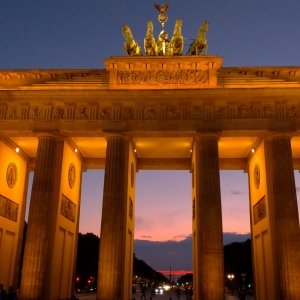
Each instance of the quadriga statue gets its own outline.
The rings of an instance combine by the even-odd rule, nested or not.
[[[207,30],[208,32],[209,23],[210,22],[206,21],[201,24],[197,34],[196,38],[191,44],[187,53],[187,55],[206,55],[207,53],[208,45],[206,37]]]
[[[173,35],[170,42],[170,47],[172,55],[179,56],[177,55],[182,55],[184,46],[184,39],[182,33],[182,20],[183,19],[179,18],[177,20],[176,18]]]
[[[124,24],[122,28],[122,32],[125,39],[124,45],[124,49],[130,57],[131,56],[140,56],[142,55],[142,51],[140,46],[138,44],[134,39],[133,35],[129,26],[125,24]]]
[[[173,35],[170,42],[168,38],[168,34],[163,27],[156,41],[153,32],[153,25],[152,21],[148,21],[147,26],[147,30],[146,35],[144,39],[144,48],[146,56],[171,56],[182,55],[184,46],[184,39],[182,33],[182,21],[179,17],[175,22]],[[137,56],[142,55],[141,48],[135,40],[131,31],[128,25],[124,24],[122,28],[122,32],[125,39],[124,46],[125,50],[129,56]]]
[[[153,23],[152,21],[148,21],[147,26],[147,30],[146,35],[144,39],[144,46],[145,54],[148,56],[153,56],[157,55],[157,50],[156,43],[153,32]]]

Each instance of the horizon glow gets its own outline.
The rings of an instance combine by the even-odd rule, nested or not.
[[[137,176],[135,219],[135,239],[155,241],[182,240],[191,235],[192,229],[191,178],[191,174],[187,171],[138,171]],[[250,228],[249,203],[247,174],[241,171],[221,171],[221,190],[222,206],[223,232],[250,233]],[[94,170],[83,173],[81,209],[79,229],[81,233],[93,232],[100,237],[100,227],[103,189],[104,171],[100,170],[96,171]]]

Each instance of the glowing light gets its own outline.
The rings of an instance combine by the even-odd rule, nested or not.
[[[169,285],[163,285],[163,289],[166,291],[169,291],[171,288],[171,286]]]
[[[164,291],[164,288],[161,286],[159,286],[159,287],[155,289],[156,294],[161,294],[162,295]]]
[[[77,153],[78,151],[77,147],[76,149],[75,147],[74,152]]]
[[[137,151],[135,147],[133,151],[134,151],[135,154]]]
[[[17,146],[15,150],[18,154],[20,150]]]
[[[235,278],[234,274],[228,274],[227,277],[229,280],[233,280]]]
[[[255,149],[253,147],[251,151],[253,153],[255,153]]]

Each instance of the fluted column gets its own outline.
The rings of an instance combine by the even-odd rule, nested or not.
[[[56,137],[49,135],[38,135],[38,146],[34,177],[33,181],[28,224],[23,264],[21,286],[21,299],[32,300],[48,299],[49,291],[49,275],[51,266],[49,264],[52,251],[54,235],[54,230],[53,225],[57,220],[53,218],[57,210],[57,204],[53,200],[56,193],[57,181],[61,177],[56,174],[57,169],[61,164],[63,149],[63,143],[59,141]]]
[[[299,219],[297,205],[297,200],[294,176],[290,137],[278,135],[268,139],[265,144],[266,150],[265,156],[266,160],[267,183],[267,187],[269,195],[269,201],[271,224],[271,231],[273,234],[273,238],[275,265],[279,272],[279,284],[278,299],[293,300],[299,299],[300,295],[300,238]]]
[[[194,260],[194,271],[196,273],[194,285],[197,285],[195,299],[200,300],[217,300],[224,299],[224,274],[223,251],[222,222],[220,183],[219,167],[218,148],[218,136],[215,135],[197,136],[194,143],[193,163],[194,167],[193,182],[194,189],[193,212],[193,242]]]
[[[128,179],[128,158],[129,142],[127,138],[119,135],[112,135],[107,138],[107,144],[105,170],[102,214],[98,274],[97,299],[106,300],[126,300],[124,294],[124,278],[125,246],[126,233],[127,203]]]

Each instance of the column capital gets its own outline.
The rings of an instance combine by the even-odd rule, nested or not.
[[[220,139],[220,133],[218,132],[202,132],[204,133],[197,132],[194,136],[194,140],[199,141],[199,140],[208,139],[218,140],[217,141]]]
[[[57,132],[55,130],[54,132],[50,131],[35,131],[35,135],[38,139],[43,138],[50,138],[59,139],[63,140],[65,138]]]
[[[265,139],[271,141],[281,139],[286,139],[291,140],[292,136],[293,138],[293,133],[289,132],[270,132],[270,133],[266,135]]]
[[[125,140],[129,140],[130,138],[130,137],[127,133],[123,132],[107,132],[106,131],[105,136],[106,141],[113,139],[119,138]]]

